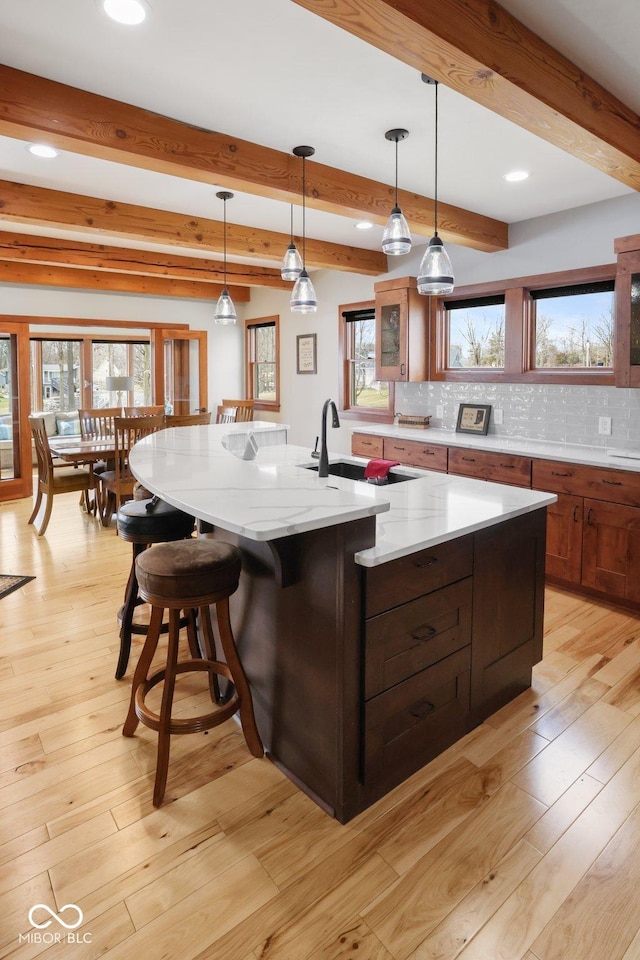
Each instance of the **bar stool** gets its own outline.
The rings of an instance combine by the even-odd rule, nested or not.
[[[249,686],[237,653],[229,616],[229,598],[237,589],[241,568],[241,554],[237,547],[224,542],[208,539],[192,539],[160,544],[140,554],[136,560],[137,576],[140,596],[152,606],[149,630],[134,674],[129,711],[122,730],[124,736],[133,736],[139,721],[158,732],[158,754],[153,800],[154,806],[161,806],[166,787],[171,734],[197,733],[219,725],[238,711],[246,743],[253,756],[263,757],[263,747],[255,722]],[[187,719],[173,719],[171,713],[177,674],[199,672],[208,673],[210,697],[215,704],[212,680],[221,674],[233,684],[230,699],[218,700],[216,711]],[[205,657],[178,661],[180,611],[198,608],[198,620],[203,637]],[[148,675],[158,644],[164,609],[169,609],[169,628],[166,667]],[[160,712],[155,714],[147,705],[145,699],[149,691],[164,680]],[[219,636],[226,662],[215,660],[215,647],[210,608],[215,603]]]
[[[132,634],[147,634],[148,624],[134,624],[133,619],[135,608],[144,602],[139,595],[135,564],[137,558],[149,545],[181,540],[191,537],[196,522],[193,517],[155,497],[145,499],[128,501],[121,506],[117,515],[117,527],[120,538],[133,544],[133,558],[125,593],[123,605],[118,612],[118,621],[120,625],[120,649],[115,675],[116,679],[122,679],[127,669],[131,646]],[[168,626],[164,625],[163,632],[167,632]]]

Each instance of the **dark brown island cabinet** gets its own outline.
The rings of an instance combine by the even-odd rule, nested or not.
[[[371,568],[357,564],[353,555],[374,545],[376,519],[370,517],[266,542],[250,540],[222,529],[220,537],[241,547],[243,558],[242,584],[232,599],[232,619],[242,658],[251,683],[258,726],[268,755],[285,773],[330,814],[345,823],[373,803],[530,685],[532,667],[542,656],[543,604],[546,508],[540,509]]]

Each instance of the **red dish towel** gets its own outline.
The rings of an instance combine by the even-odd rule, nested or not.
[[[399,461],[394,461],[377,458],[369,461],[365,467],[364,478],[367,479],[382,479],[386,478],[389,470],[400,463]]]

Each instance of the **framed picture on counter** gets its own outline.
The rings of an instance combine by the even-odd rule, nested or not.
[[[308,334],[306,335],[298,335],[296,339],[297,374],[313,374],[317,373],[317,334]]]
[[[460,404],[459,407],[456,429],[456,433],[483,435],[487,434],[492,406],[491,405],[477,404]]]

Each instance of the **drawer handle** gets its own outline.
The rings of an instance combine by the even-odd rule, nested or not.
[[[572,473],[560,472],[552,470],[550,471],[552,476],[567,477],[571,477]]]
[[[618,486],[623,484],[621,481],[607,479],[602,477],[601,481],[602,483],[610,485],[614,485]]]
[[[439,559],[436,557],[429,557],[424,561],[415,563],[416,568],[420,569],[428,567],[437,563]]]
[[[424,630],[424,632],[420,633],[416,631],[411,634],[412,638],[420,643],[424,642],[430,639],[436,635],[437,631],[435,627],[429,625],[429,626],[417,628],[417,630]]]
[[[579,519],[579,511],[580,509],[578,505],[575,505],[574,508],[573,515],[573,519],[576,523]]]
[[[427,700],[418,703],[413,706],[410,711],[411,715],[417,719],[422,719],[431,713],[435,710],[435,704]]]
[[[393,445],[396,450],[404,451],[407,449],[403,446],[397,445]]]
[[[426,455],[434,456],[435,454],[435,452],[427,449],[423,449],[421,452]]]
[[[508,469],[515,469],[515,465],[511,464],[509,464],[501,463],[500,466],[501,468]]]
[[[592,519],[593,509],[594,508],[589,508],[587,515],[587,524],[589,525],[593,525]]]
[[[463,456],[460,458],[464,461],[471,462],[476,462],[474,458]]]

